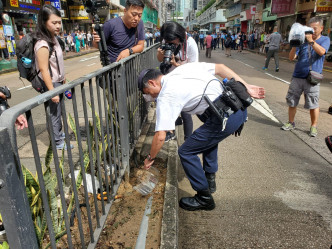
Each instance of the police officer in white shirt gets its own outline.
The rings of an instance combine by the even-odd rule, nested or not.
[[[223,64],[201,63],[189,63],[177,68],[167,75],[162,75],[160,71],[155,69],[146,69],[141,72],[138,79],[138,87],[145,95],[149,95],[153,98],[158,98],[156,112],[156,125],[155,132],[150,152],[144,162],[145,169],[149,169],[153,163],[156,156],[164,143],[166,131],[175,129],[175,121],[182,110],[183,111],[192,114],[203,114],[209,106],[203,97],[203,94],[207,95],[212,102],[223,93],[223,89],[220,83],[214,75],[217,75],[223,78],[234,79],[243,83],[251,97],[256,98],[264,98],[265,91],[264,88],[247,84],[243,79],[230,69]],[[194,131],[192,135],[188,137],[178,151],[184,170],[190,182],[192,187],[198,193],[193,197],[180,198],[180,207],[187,210],[210,210],[214,209],[215,205],[211,192],[216,191],[215,178],[215,174],[218,169],[218,160],[217,155],[218,143],[233,133],[240,133],[247,116],[247,111],[240,110],[229,116],[225,129],[223,130],[221,121],[214,115],[210,115],[203,125]],[[203,155],[203,167],[198,156],[201,152]]]

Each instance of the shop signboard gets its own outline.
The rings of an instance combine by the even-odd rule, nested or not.
[[[59,10],[61,9],[61,7],[60,0],[47,0],[49,1],[44,1],[45,4],[48,4],[53,6]]]
[[[332,12],[332,0],[317,0],[317,5],[316,12]]]
[[[5,10],[18,11],[26,11],[32,13],[37,13],[40,9],[41,5],[41,1],[39,0],[7,0],[7,4],[6,5]]]
[[[11,25],[3,25],[3,29],[6,36],[13,36],[13,32],[12,27]]]
[[[241,13],[242,5],[243,4],[238,4],[234,5],[230,7],[227,9],[226,10],[225,17],[227,18],[235,16],[240,14]]]
[[[272,0],[272,4],[271,13],[274,14],[278,14],[278,16],[293,14],[295,13],[295,10],[296,0]]]
[[[5,36],[3,28],[3,26],[0,26],[0,49],[2,49],[6,48]]]
[[[256,6],[254,5],[252,6],[250,6],[250,14],[253,15],[256,13]]]
[[[247,19],[246,11],[242,11],[240,14],[240,19],[241,23],[242,21],[246,21]]]
[[[310,12],[314,12],[316,1],[316,0],[307,1],[303,0],[299,0],[297,3],[297,12],[305,13]]]
[[[269,21],[273,21],[277,20],[277,15],[272,14],[271,11],[271,7],[267,7],[269,8],[266,8],[263,10],[262,19],[263,22]]]
[[[88,14],[85,9],[83,5],[79,6],[69,6],[70,19],[73,20],[88,20],[89,18]]]

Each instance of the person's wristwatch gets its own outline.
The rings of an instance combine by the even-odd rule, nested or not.
[[[313,41],[308,43],[310,46],[313,46],[315,42]]]
[[[134,54],[133,50],[131,49],[133,48],[129,48],[129,51],[130,55]]]

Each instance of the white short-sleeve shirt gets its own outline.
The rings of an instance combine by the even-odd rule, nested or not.
[[[201,63],[196,62],[192,63],[188,63],[178,67],[168,74],[161,77],[161,85],[162,87],[157,99],[156,120],[156,126],[155,131],[160,131],[175,130],[175,122],[181,111],[191,114],[202,114],[207,109],[208,105],[202,96],[205,94],[213,101],[219,96],[220,96],[223,90],[219,80],[214,76],[215,72],[215,64],[211,63]]]

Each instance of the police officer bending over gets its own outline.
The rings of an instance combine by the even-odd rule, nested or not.
[[[150,154],[147,157],[144,162],[145,169],[149,169],[152,165],[156,156],[164,143],[166,131],[175,129],[175,122],[181,111],[191,114],[197,114],[204,118],[204,124],[200,127],[188,138],[185,141],[178,151],[184,170],[190,182],[192,187],[198,193],[193,197],[180,198],[180,207],[184,209],[193,211],[202,209],[207,210],[211,210],[215,208],[215,204],[211,193],[216,192],[215,175],[218,169],[218,143],[233,133],[240,133],[247,116],[247,111],[245,107],[236,111],[232,112],[228,106],[223,106],[224,111],[220,111],[218,115],[211,111],[211,105],[209,106],[209,100],[221,108],[217,101],[223,93],[228,92],[222,87],[221,82],[213,75],[217,75],[223,78],[234,79],[243,83],[242,85],[247,95],[256,98],[264,98],[265,93],[264,88],[248,84],[240,77],[230,69],[223,64],[201,63],[189,63],[177,68],[167,75],[162,75],[159,70],[151,69],[146,69],[141,72],[138,79],[138,87],[144,94],[149,95],[153,98],[158,98],[156,113],[156,132],[153,138]],[[203,155],[203,167],[198,156],[201,152]]]

